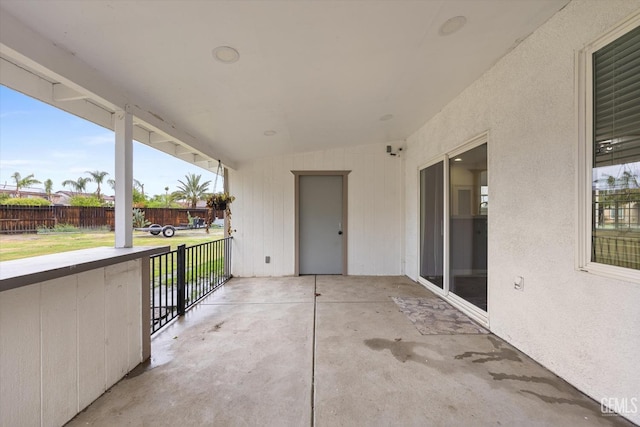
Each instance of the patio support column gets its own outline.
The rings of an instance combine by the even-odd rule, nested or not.
[[[132,214],[133,196],[132,192],[133,186],[133,119],[128,105],[126,105],[124,110],[117,111],[115,114],[115,178],[115,248],[129,248],[133,246],[133,225]]]

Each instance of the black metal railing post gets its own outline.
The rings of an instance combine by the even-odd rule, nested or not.
[[[151,313],[151,334],[155,333],[175,318],[185,314],[188,309],[196,304],[208,295],[223,285],[232,277],[231,270],[232,237],[221,239],[192,246],[180,245],[175,250],[154,256],[150,258]]]
[[[186,282],[185,278],[186,272],[186,244],[178,245],[177,252],[177,272],[176,270],[177,278],[177,310],[179,315],[184,315],[186,306]]]

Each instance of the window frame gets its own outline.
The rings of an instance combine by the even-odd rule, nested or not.
[[[577,270],[609,278],[613,278],[636,283],[640,283],[640,270],[610,265],[591,261],[592,239],[592,189],[593,149],[593,54],[600,49],[619,38],[640,25],[640,11],[631,15],[622,21],[611,30],[576,53],[575,58],[575,83],[578,145],[577,154],[578,159],[577,188],[577,236],[576,243],[575,266]]]

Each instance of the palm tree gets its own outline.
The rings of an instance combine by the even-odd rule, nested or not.
[[[133,188],[138,190],[141,194],[144,199],[144,184],[134,178],[133,181]]]
[[[74,189],[76,193],[81,193],[85,191],[87,183],[91,181],[91,179],[86,177],[79,177],[76,181],[72,180],[66,180],[62,182],[63,187],[64,186],[69,186]]]
[[[211,181],[207,181],[200,184],[201,175],[190,173],[185,175],[186,181],[178,180],[180,184],[176,193],[181,198],[189,201],[191,205],[191,208],[195,208],[198,200],[202,199],[207,191]]]
[[[86,171],[87,174],[91,175],[91,180],[97,184],[97,189],[96,194],[99,199],[103,198],[102,197],[101,192],[101,185],[103,182],[106,176],[109,175],[108,172],[102,171]]]
[[[47,200],[51,201],[51,197],[52,193],[53,183],[51,179],[48,179],[44,181],[45,191],[47,195]]]
[[[33,173],[23,178],[19,172],[15,172],[12,177],[15,181],[16,185],[16,189],[15,194],[18,199],[20,196],[20,189],[28,187],[34,184],[41,183],[40,181],[35,179]]]

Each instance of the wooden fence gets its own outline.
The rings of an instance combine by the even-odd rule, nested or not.
[[[94,229],[108,227],[110,231],[114,229],[114,208],[102,207],[82,207],[60,206],[35,207],[27,206],[0,206],[0,233],[29,233],[36,232],[38,228],[51,228],[63,224],[85,229]],[[145,213],[145,218],[153,224],[168,225],[188,225],[188,211],[193,217],[198,216],[205,219],[207,213],[207,209],[161,208],[141,208]],[[216,214],[221,217],[221,211]]]

